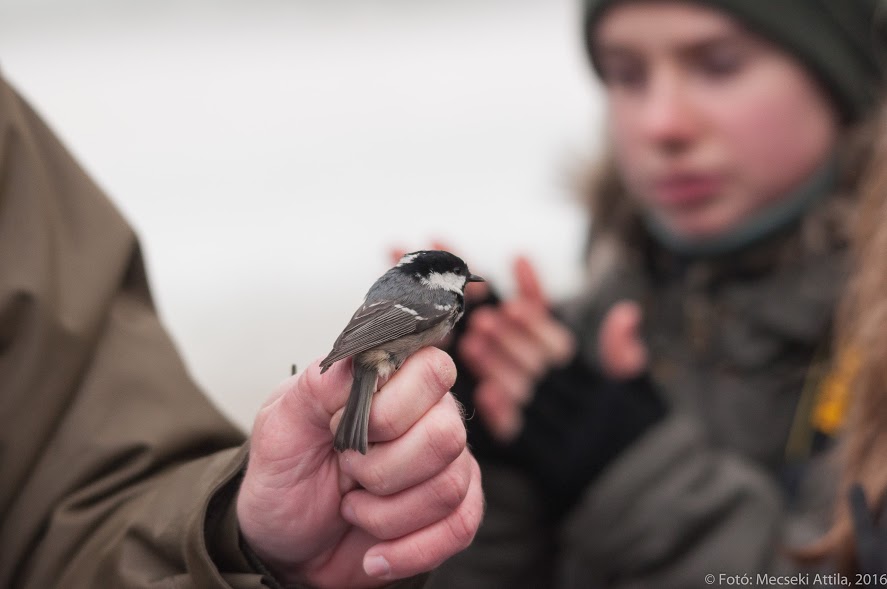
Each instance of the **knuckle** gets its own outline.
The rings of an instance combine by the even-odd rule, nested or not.
[[[374,495],[383,496],[390,494],[390,487],[385,469],[379,466],[370,466],[358,479],[362,486],[368,491]]]
[[[439,475],[432,486],[432,489],[436,497],[438,503],[450,512],[458,508],[462,503],[467,495],[470,481],[470,470],[463,465],[455,465],[455,468],[449,468]]]
[[[371,438],[386,440],[397,437],[401,432],[398,423],[398,417],[387,404],[374,403],[370,411],[369,431]]]
[[[448,464],[455,460],[462,452],[466,446],[467,434],[461,415],[454,402],[444,411],[439,411],[427,425],[427,430],[431,447],[437,455],[443,464]]]
[[[376,537],[383,540],[389,540],[397,537],[398,535],[390,519],[381,514],[380,510],[368,510],[361,519],[364,521],[364,529],[368,530]]]
[[[411,548],[413,562],[425,569],[431,569],[436,568],[442,564],[451,554],[440,554],[440,548],[436,546],[428,546],[426,543],[417,541],[412,543]]]
[[[470,510],[459,510],[452,514],[448,520],[448,528],[458,550],[461,550],[468,547],[473,540],[478,527],[478,523]]]
[[[471,456],[470,464],[474,488],[474,494],[469,488],[469,493],[456,512],[457,517],[454,521],[454,536],[460,543],[460,550],[468,547],[473,540],[481,524],[484,512],[484,504],[483,495],[481,491],[481,470],[475,459]]]

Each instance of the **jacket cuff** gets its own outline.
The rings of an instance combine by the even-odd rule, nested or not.
[[[203,519],[203,532],[197,546],[192,546],[190,558],[196,558],[207,561],[207,565],[215,568],[219,577],[224,580],[224,585],[234,588],[264,586],[273,589],[284,589],[283,585],[276,579],[251,551],[242,538],[236,513],[237,497],[246,468],[249,454],[249,442],[234,451],[228,452],[227,465],[221,469],[208,496]]]
[[[303,589],[302,585],[295,584],[285,585],[277,579],[270,570],[253,551],[241,534],[237,517],[237,498],[248,461],[249,451],[249,444],[245,443],[236,454],[232,462],[235,468],[227,473],[216,490],[211,495],[207,509],[204,527],[204,536],[208,556],[225,575],[259,575],[261,584],[271,589]]]
[[[232,464],[209,497],[204,524],[204,540],[208,554],[212,561],[219,564],[220,570],[258,573],[252,566],[240,547],[240,537],[236,511],[236,498],[246,467],[248,452],[248,445],[244,444],[232,459]]]

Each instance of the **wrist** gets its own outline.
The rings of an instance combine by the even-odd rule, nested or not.
[[[254,491],[243,484],[237,496],[236,508],[239,548],[253,572],[267,577],[282,588],[302,581],[302,563],[297,560],[298,551],[297,542],[291,535],[282,533],[277,527],[272,528],[261,518],[254,517],[259,511],[255,506],[260,504]],[[266,505],[273,506],[273,502],[265,501]],[[277,495],[283,494],[283,490],[278,490]],[[290,520],[289,525],[298,525]]]

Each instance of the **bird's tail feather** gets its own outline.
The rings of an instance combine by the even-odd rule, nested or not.
[[[370,409],[378,378],[375,370],[355,365],[355,372],[351,390],[340,422],[337,429],[335,437],[334,448],[341,452],[347,449],[354,449],[362,454],[366,454],[368,442],[368,425]]]

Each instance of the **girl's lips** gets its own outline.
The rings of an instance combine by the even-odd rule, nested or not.
[[[718,175],[710,174],[675,174],[658,179],[653,185],[654,198],[661,204],[669,206],[688,206],[697,205],[711,199],[719,193],[722,181]]]

